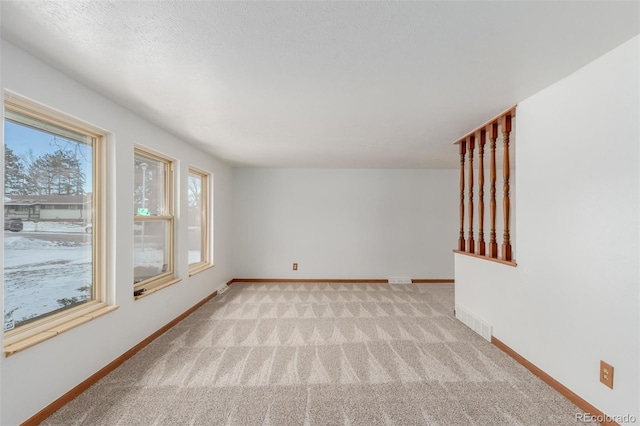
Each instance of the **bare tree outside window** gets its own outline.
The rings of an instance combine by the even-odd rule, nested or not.
[[[188,208],[187,216],[188,222],[188,258],[190,273],[192,274],[211,266],[210,255],[210,239],[209,234],[210,220],[210,210],[208,201],[208,197],[210,174],[194,168],[190,168],[187,183],[188,190],[187,194]]]

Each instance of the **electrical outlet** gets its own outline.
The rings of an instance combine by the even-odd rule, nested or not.
[[[614,367],[601,360],[600,365],[600,382],[612,389],[613,388]]]
[[[298,270],[298,263],[293,263],[293,270],[296,271]]]

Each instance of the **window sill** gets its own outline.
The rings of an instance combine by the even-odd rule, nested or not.
[[[165,282],[164,281],[156,284],[152,284],[145,286],[140,287],[146,289],[146,291],[140,295],[134,296],[134,300],[138,300],[154,293],[167,287],[177,283],[181,281],[181,278],[173,278]]]
[[[51,328],[12,343],[5,345],[4,350],[6,358],[18,352],[26,349],[51,338],[108,313],[118,309],[118,305],[112,305],[108,306],[103,306]]]
[[[510,261],[505,260],[497,258],[492,258],[484,255],[480,255],[475,253],[470,253],[458,250],[453,250],[454,253],[459,254],[465,255],[473,257],[480,259],[498,263],[509,266],[514,267],[518,266],[517,265],[517,264],[514,260]]]
[[[206,270],[213,268],[216,265],[209,263],[205,263],[203,264],[196,264],[191,267],[190,268],[188,273],[189,277],[190,277]]]

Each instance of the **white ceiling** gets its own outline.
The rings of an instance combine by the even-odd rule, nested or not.
[[[203,148],[234,166],[364,168],[456,168],[458,155],[450,143],[498,113],[564,77],[640,32],[638,2],[344,2],[70,1],[2,1],[2,36],[90,87],[181,138]]]

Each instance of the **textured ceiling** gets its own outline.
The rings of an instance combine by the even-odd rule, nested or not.
[[[152,1],[124,2],[91,1],[21,2],[2,1],[2,37],[14,43],[159,126],[237,166],[364,168],[456,168],[456,150],[450,143],[494,115],[564,77],[640,32],[638,2],[263,2]]]

